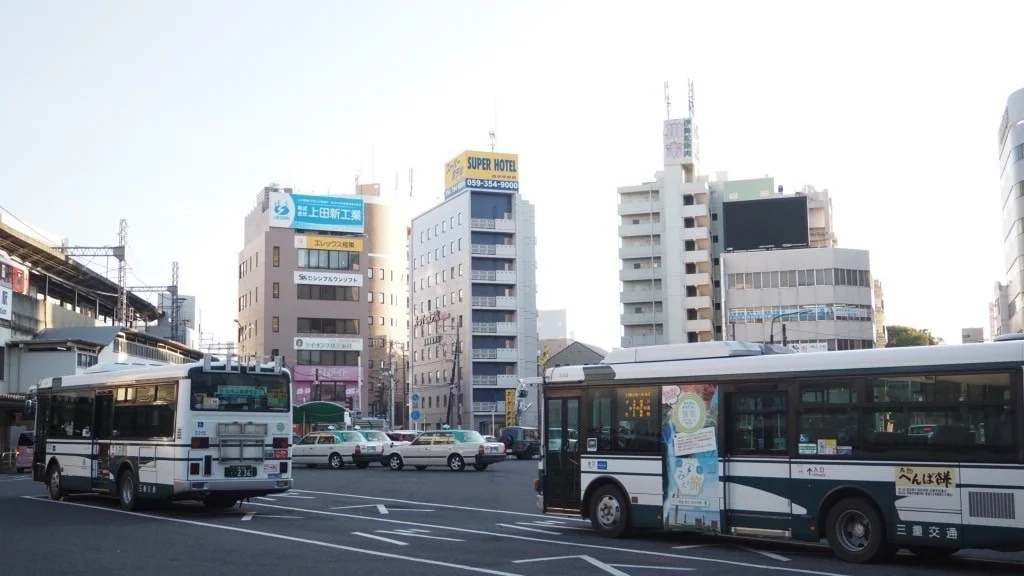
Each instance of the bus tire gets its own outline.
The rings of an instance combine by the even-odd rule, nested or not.
[[[122,509],[128,511],[133,511],[139,508],[139,490],[138,481],[134,472],[130,468],[126,468],[118,475],[117,489],[119,504]]]
[[[629,523],[629,509],[627,501],[621,491],[615,486],[611,484],[606,484],[595,491],[590,500],[590,517],[593,529],[600,536],[608,538],[619,538],[626,533]]]
[[[847,562],[861,564],[872,563],[892,558],[899,548],[888,544],[885,526],[880,515],[870,503],[860,498],[847,498],[836,503],[829,511],[827,517],[827,538],[830,546],[836,556]]]
[[[62,500],[66,493],[63,488],[62,483],[62,477],[59,463],[55,460],[52,461],[47,469],[47,485],[49,498],[53,500]]]

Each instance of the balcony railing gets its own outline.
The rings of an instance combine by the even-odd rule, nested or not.
[[[518,360],[518,349],[514,348],[482,348],[482,349],[472,349],[472,360]]]
[[[503,414],[505,410],[505,401],[499,402],[475,402],[472,404],[474,413],[496,413]]]
[[[517,332],[517,324],[512,322],[479,323],[475,321],[472,325],[472,333],[477,334],[488,334],[515,335]]]
[[[473,296],[470,304],[474,307],[501,308],[504,309],[515,309],[517,306],[517,301],[515,296],[501,296],[493,297]]]
[[[490,230],[506,232],[515,232],[516,225],[514,220],[508,219],[486,219],[474,218],[470,220],[470,225],[472,229],[485,230]]]
[[[135,342],[128,342],[118,338],[113,341],[113,351],[118,354],[123,353],[131,357],[143,359],[155,360],[171,364],[182,364],[195,361],[174,352],[156,348]]]

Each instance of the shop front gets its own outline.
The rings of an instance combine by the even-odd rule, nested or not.
[[[297,406],[312,401],[336,402],[350,407],[359,405],[358,399],[361,368],[352,366],[304,365],[289,366],[293,380],[293,401]]]

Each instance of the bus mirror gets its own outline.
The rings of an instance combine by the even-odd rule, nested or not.
[[[31,399],[26,399],[25,401],[24,408],[23,412],[25,416],[34,416],[35,406],[35,402]]]

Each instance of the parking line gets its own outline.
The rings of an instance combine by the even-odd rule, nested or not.
[[[482,508],[443,504],[379,497],[340,493],[336,493],[320,491],[296,490],[291,491],[306,494],[312,494],[382,501],[423,506],[481,512],[504,514],[550,519],[549,515]],[[564,517],[565,520],[571,521],[586,522],[583,518]]]
[[[257,497],[257,499],[267,501],[278,501],[274,498],[266,497]]]
[[[31,496],[22,496],[22,498],[35,501],[77,507],[150,519],[204,527],[266,537],[347,551],[379,557],[437,566],[496,576],[523,576],[514,573],[417,557],[399,555],[389,552],[365,549],[322,541],[260,531],[256,530],[163,516],[155,516],[113,508],[92,505],[66,501],[59,501],[39,498]]]
[[[282,497],[302,499],[315,499],[315,497],[298,495],[294,494],[282,493],[283,494],[279,494],[276,496]]]
[[[498,523],[495,525],[527,531],[552,535],[558,535],[561,533],[553,531],[517,525],[501,523]]]
[[[789,568],[776,565],[759,564],[715,558],[693,556],[648,550],[642,550],[578,542],[572,542],[574,548],[585,548],[629,553],[686,560],[743,567],[772,571],[820,576],[850,576],[844,574],[807,569]],[[251,503],[251,505],[340,517],[374,521],[393,524],[467,533],[485,536],[523,540],[538,543],[547,543],[563,546],[566,542],[557,540],[516,534],[491,532],[483,530],[426,524],[407,521],[327,511],[268,504]]]
[[[389,514],[388,509],[382,504],[377,504],[376,507],[378,511],[381,515],[384,515]]]
[[[607,564],[610,566],[617,568],[637,568],[644,569],[663,570],[686,571],[693,571],[693,568],[681,567],[673,567],[653,566],[641,565],[619,564]]]
[[[402,546],[407,546],[408,544],[404,542],[398,540],[361,532],[352,532],[352,534],[364,537],[386,542]]]
[[[250,521],[255,514],[255,512],[247,512],[241,519],[241,521]]]
[[[736,545],[736,547],[750,552],[760,554],[769,558],[780,561],[789,562],[790,560],[789,558],[770,552],[753,548],[746,546],[740,545]]]

